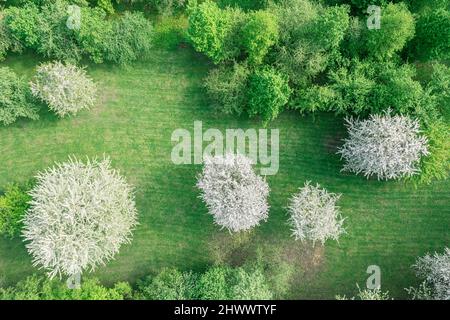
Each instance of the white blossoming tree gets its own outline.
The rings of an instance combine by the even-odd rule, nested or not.
[[[450,249],[446,248],[443,254],[435,253],[432,255],[428,254],[422,257],[418,258],[416,262],[413,266],[419,278],[424,279],[424,281],[419,288],[410,288],[406,290],[412,295],[414,299],[419,299],[450,300]]]
[[[224,156],[206,157],[203,171],[198,179],[197,187],[202,191],[201,196],[214,218],[215,223],[227,229],[231,232],[236,232],[248,230],[257,225],[262,220],[266,220],[268,217],[269,206],[267,200],[269,189],[267,182],[253,172],[252,161],[248,158],[240,154],[227,154]]]
[[[340,214],[336,203],[341,195],[330,193],[326,190],[320,187],[320,185],[312,186],[310,182],[306,182],[304,187],[300,188],[298,193],[293,196],[288,207],[288,213],[290,214],[289,221],[292,227],[292,234],[296,240],[310,240],[314,244],[318,241],[324,244],[326,240],[330,239],[337,240],[344,231],[343,224],[344,220]]]
[[[29,209],[24,218],[24,229],[23,234],[28,251],[32,255],[34,265],[46,269],[50,277],[66,275],[70,276],[80,274],[85,270],[92,270],[110,260],[118,252],[121,245],[130,241],[133,227],[137,224],[137,214],[132,189],[118,172],[110,168],[110,159],[80,161],[74,158],[66,162],[55,166],[37,175],[37,184],[30,194],[32,198]]]
[[[346,119],[349,136],[342,147],[338,152],[345,161],[343,171],[353,172],[357,174],[362,173],[367,177],[374,175],[379,179],[397,179],[407,176],[411,176],[419,172],[418,165],[421,157],[428,154],[426,137],[420,135],[419,123],[405,116],[396,115],[392,116],[389,112],[383,115],[371,115],[369,119],[365,120],[360,120]]]
[[[50,109],[56,113],[59,117],[63,117],[67,115],[74,115],[80,110],[89,108],[93,106],[95,102],[96,92],[96,87],[92,79],[87,76],[85,70],[74,65],[68,64],[64,65],[63,63],[58,61],[41,64],[37,69],[36,74],[30,84],[32,94],[39,99],[48,105]]]

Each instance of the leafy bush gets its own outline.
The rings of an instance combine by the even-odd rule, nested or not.
[[[407,42],[413,38],[415,29],[415,22],[413,16],[404,3],[394,4],[391,3],[382,8],[381,29],[367,29],[364,36],[365,40],[365,46],[367,54],[372,57],[379,60],[388,59],[404,48]]]
[[[215,64],[235,58],[240,54],[240,49],[242,40],[238,35],[246,18],[244,13],[240,10],[234,8],[220,9],[215,2],[208,0],[198,5],[191,6],[189,9],[189,19],[188,36],[194,47],[198,51],[203,53],[207,56],[212,59]]]
[[[375,175],[380,179],[396,179],[404,177],[409,177],[416,174],[420,171],[417,166],[422,156],[428,155],[428,143],[426,138],[420,135],[420,127],[418,121],[413,120],[408,117],[398,115],[392,116],[388,113],[385,115],[371,115],[369,119],[365,120],[357,120],[347,119],[349,137],[345,139],[345,142],[338,152],[345,161],[343,170],[353,172],[357,174],[362,173],[367,177]]]
[[[231,299],[242,300],[269,300],[273,298],[273,295],[269,287],[265,277],[263,273],[260,269],[256,268],[252,268],[249,270],[242,268],[236,268],[234,274],[235,279],[234,282],[234,286],[231,287]]]
[[[440,59],[450,59],[450,11],[446,8],[440,8],[430,7],[429,9],[420,13],[417,20],[416,31],[416,36],[410,47],[415,56],[423,60]]]
[[[248,55],[249,62],[253,64],[260,64],[268,52],[270,47],[276,43],[278,39],[278,26],[275,15],[267,11],[257,11],[251,13],[242,29],[243,45]]]
[[[208,300],[212,299],[217,300],[238,299],[247,300],[272,299],[273,295],[271,291],[266,278],[261,268],[255,267],[243,267],[233,268],[225,266],[217,266],[209,268],[206,272],[200,274],[191,272],[181,272],[175,269],[164,268],[157,276],[149,276],[138,282],[136,297],[140,299],[175,300],[197,299]]]
[[[5,22],[8,29],[12,36],[20,42],[21,42],[23,46],[30,48],[37,48],[40,41],[40,36],[39,25],[40,17],[39,8],[35,5],[31,3],[27,3],[22,7],[10,7],[5,10]]]
[[[182,300],[193,299],[195,294],[195,275],[191,272],[181,272],[172,268],[165,268],[156,277],[148,276],[144,279],[138,282],[138,298],[152,300]]]
[[[132,294],[132,290],[129,284],[125,282],[118,282],[111,288],[105,287],[101,285],[99,280],[95,278],[88,278],[82,279],[80,288],[75,290],[68,288],[65,282],[57,280],[52,280],[38,275],[34,275],[26,278],[15,285],[10,287],[0,287],[0,300],[119,300],[130,299]]]
[[[75,114],[81,110],[92,107],[95,101],[96,89],[95,85],[91,79],[87,76],[84,70],[73,65],[67,64],[65,65],[58,61],[56,62],[44,63],[39,66],[35,75],[31,83],[31,90],[33,95],[44,102],[48,104],[49,108],[61,117],[71,114]]]
[[[19,235],[23,225],[22,220],[26,211],[29,207],[29,202],[32,198],[28,194],[29,186],[10,185],[6,189],[4,195],[0,196],[0,234],[12,238]]]
[[[141,12],[125,12],[120,18],[116,19],[112,22],[112,35],[107,42],[107,60],[123,65],[128,64],[138,59],[146,56],[149,52],[152,44],[153,28],[149,20],[147,20]]]
[[[52,1],[45,1],[41,8],[37,25],[38,31],[38,37],[39,41],[37,47],[37,52],[46,57],[52,58],[66,62],[75,63],[81,60],[83,54],[83,50],[76,41],[75,31],[67,27],[68,13],[68,2],[64,0],[56,0]]]
[[[106,20],[106,12],[98,8],[92,9],[84,6],[81,10],[82,22],[79,29],[74,31],[75,36],[78,43],[85,54],[95,63],[102,63],[104,60],[107,53],[107,44],[112,35],[112,23],[108,20]]]
[[[295,88],[303,88],[309,85],[312,80],[327,68],[335,59],[335,52],[338,46],[343,39],[349,26],[349,19],[348,8],[344,6],[340,7],[332,7],[328,8],[307,0],[283,0],[276,8],[280,29],[280,38],[275,61],[277,68],[289,76],[289,80],[293,83]]]
[[[227,228],[231,232],[236,232],[249,230],[257,225],[263,220],[267,220],[269,207],[267,201],[269,190],[268,184],[259,176],[254,173],[251,160],[243,155],[239,154],[236,155],[229,153],[224,156],[220,156],[210,157],[205,159],[203,171],[198,178],[197,186],[201,191],[201,197],[206,204],[211,215],[213,215],[215,223],[223,228]]]
[[[47,270],[50,277],[65,275],[75,275],[80,274],[87,269],[92,270],[112,259],[122,245],[129,242],[133,228],[136,224],[137,213],[131,188],[121,176],[114,170],[110,168],[110,161],[106,159],[99,161],[95,160],[84,163],[74,158],[38,174],[37,184],[30,193],[32,197],[31,206],[24,219],[24,227],[23,236],[27,242],[26,246],[33,259],[33,264]]]
[[[338,240],[339,236],[344,232],[343,224],[344,220],[340,214],[336,203],[341,196],[329,192],[318,185],[313,186],[306,182],[304,187],[300,188],[298,193],[293,196],[288,209],[290,216],[289,221],[292,227],[292,233],[296,240],[311,240],[314,245],[317,240],[323,244],[329,239]]]
[[[229,299],[230,294],[229,289],[229,285],[228,281],[229,275],[232,270],[229,268],[221,266],[216,266],[209,269],[199,277],[197,288],[198,292],[197,293],[199,299],[208,300],[225,300]]]
[[[428,184],[435,180],[445,179],[449,176],[450,168],[450,126],[442,121],[435,121],[427,126],[424,132],[428,140],[429,144],[428,151],[429,149],[429,155],[421,159],[420,168],[420,175],[414,176],[413,181],[417,183],[423,183]]]
[[[240,115],[245,110],[247,103],[247,86],[249,74],[250,72],[246,64],[241,64],[234,62],[233,66],[222,65],[217,68],[210,71],[204,82],[208,95],[215,107],[227,114],[235,114]]]
[[[272,68],[264,68],[254,72],[249,78],[248,99],[249,109],[248,111],[250,116],[260,115],[265,123],[276,118],[280,112],[282,107],[286,105],[289,99],[291,92],[291,90],[288,85],[287,78]]]
[[[161,47],[167,49],[173,49],[177,48],[180,44],[187,41],[187,28],[188,24],[187,19],[183,16],[175,17],[169,16],[167,17],[163,17],[156,25],[154,31],[153,43],[157,48]]]
[[[19,118],[27,118],[35,120],[39,118],[38,114],[38,110],[32,102],[30,92],[27,84],[24,79],[17,76],[12,70],[7,67],[0,67],[0,123],[7,125],[14,123]]]

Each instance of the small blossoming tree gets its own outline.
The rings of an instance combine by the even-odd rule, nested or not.
[[[289,221],[292,227],[292,234],[296,240],[310,240],[314,243],[318,241],[324,244],[327,239],[338,240],[339,236],[344,232],[343,225],[344,220],[340,214],[336,203],[340,196],[336,194],[328,192],[320,187],[320,185],[312,186],[310,182],[306,182],[304,187],[300,188],[298,193],[293,196],[288,207],[288,211],[290,215]]]
[[[92,79],[87,76],[85,70],[74,65],[68,64],[64,65],[62,62],[56,62],[44,63],[37,68],[37,72],[30,84],[32,94],[39,99],[48,105],[50,109],[56,113],[60,118],[70,114],[75,114],[81,110],[92,107],[95,103],[96,87]]]
[[[424,280],[424,281],[419,288],[410,288],[406,290],[416,299],[450,300],[450,249],[446,248],[443,254],[435,253],[432,255],[428,254],[422,257],[418,258],[416,262],[413,266],[417,274],[417,276]]]
[[[37,184],[30,194],[32,198],[29,209],[24,218],[24,229],[23,233],[28,251],[32,255],[34,264],[48,270],[50,277],[65,275],[77,275],[87,269],[91,270],[113,258],[122,244],[129,242],[132,230],[137,222],[137,213],[131,187],[126,182],[117,171],[110,168],[110,162],[107,158],[101,161],[93,160],[86,163],[71,158],[69,161],[55,166],[37,175]]]
[[[338,152],[345,161],[343,171],[353,172],[357,174],[362,173],[367,177],[374,175],[381,179],[396,179],[416,174],[419,172],[418,165],[421,157],[428,154],[426,137],[419,135],[420,132],[419,123],[405,116],[398,115],[392,116],[388,113],[384,115],[371,115],[369,119],[365,120],[360,120],[346,119],[347,123],[349,136],[342,147]]]
[[[267,200],[269,192],[268,183],[253,172],[251,159],[239,154],[227,154],[224,156],[218,156],[206,158],[203,170],[198,179],[197,187],[202,191],[201,197],[206,204],[216,223],[232,232],[245,231],[259,224],[260,220],[266,220],[268,217],[269,206]]]

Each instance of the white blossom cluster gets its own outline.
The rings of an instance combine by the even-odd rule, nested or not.
[[[93,106],[95,102],[96,91],[96,87],[92,79],[87,76],[85,70],[76,66],[69,64],[64,65],[63,63],[58,61],[42,64],[37,68],[36,74],[30,84],[32,94],[39,99],[48,104],[49,108],[56,113],[60,118],[70,114],[74,115],[80,110],[89,108]]]
[[[321,185],[312,186],[310,182],[306,182],[304,187],[300,188],[298,193],[293,196],[288,207],[288,211],[290,215],[289,221],[292,227],[292,234],[296,240],[310,240],[314,244],[317,240],[323,244],[328,239],[338,240],[339,236],[344,232],[343,224],[344,220],[339,213],[339,209],[336,205],[337,200],[341,197],[337,194],[331,193],[319,186]]]
[[[32,255],[34,265],[46,269],[50,277],[65,275],[69,276],[78,274],[87,269],[93,270],[97,265],[104,264],[118,252],[121,245],[130,241],[133,227],[137,224],[137,214],[132,189],[116,170],[111,169],[109,159],[97,160],[89,160],[85,163],[74,158],[66,162],[55,166],[37,175],[37,186],[29,193],[32,197],[31,205],[24,219],[24,229],[23,233],[28,251]]]
[[[365,120],[360,120],[346,119],[349,136],[342,147],[338,152],[345,161],[343,171],[353,172],[357,174],[362,173],[367,177],[374,175],[379,179],[396,179],[416,174],[420,171],[417,167],[421,157],[429,154],[427,149],[428,143],[426,137],[419,135],[420,131],[418,122],[407,117],[398,115],[392,116],[388,113],[384,115],[371,115],[369,119]]]
[[[418,258],[413,267],[416,271],[417,275],[425,280],[421,292],[428,292],[429,298],[437,300],[450,300],[450,248],[446,248],[444,254],[435,253],[432,255],[428,254],[422,257]]]
[[[260,220],[267,220],[268,216],[269,206],[267,200],[269,193],[269,188],[267,182],[253,172],[252,160],[240,154],[227,154],[224,156],[206,157],[203,170],[198,179],[197,186],[202,192],[201,197],[206,204],[216,223],[232,232],[245,231],[259,224]]]

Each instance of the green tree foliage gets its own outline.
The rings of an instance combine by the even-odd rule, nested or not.
[[[413,16],[404,3],[394,4],[391,3],[381,9],[381,25],[380,29],[369,29],[365,28],[364,40],[366,53],[371,57],[380,60],[388,59],[404,48],[407,42],[413,38],[415,29],[415,22]]]
[[[141,299],[158,300],[180,300],[193,299],[195,294],[195,275],[191,272],[181,272],[173,268],[163,269],[156,277],[149,276],[138,282],[138,292],[137,297]]]
[[[136,296],[137,298],[142,299],[174,300],[185,299],[200,299],[204,300],[215,299],[221,300],[232,299],[241,299],[245,300],[256,299],[271,299],[273,295],[268,284],[268,282],[261,268],[254,266],[233,268],[225,266],[215,266],[210,268],[203,273],[199,274],[191,272],[181,272],[172,268],[163,269],[159,274],[153,277],[149,276],[138,282]]]
[[[20,52],[23,50],[23,46],[17,38],[13,36],[6,22],[5,13],[4,11],[0,11],[0,61],[4,60],[6,56],[8,51],[16,52]]]
[[[334,98],[329,100],[330,104],[328,108],[342,114],[359,114],[366,115],[370,113],[378,113],[389,108],[396,113],[409,114],[420,116],[425,113],[434,113],[434,103],[430,104],[430,100],[422,86],[415,78],[416,72],[414,66],[406,64],[400,65],[390,62],[386,62],[380,63],[367,61],[354,60],[347,66],[343,66],[329,73],[329,82],[328,87],[334,91]]]
[[[214,61],[215,64],[237,57],[240,53],[241,40],[238,34],[245,20],[245,14],[239,9],[234,8],[220,9],[215,2],[208,0],[198,5],[194,3],[190,7],[188,34],[190,40],[196,50],[203,53]]]
[[[53,1],[48,1],[41,7],[37,27],[39,41],[37,47],[37,52],[43,55],[44,57],[53,58],[64,61],[74,63],[80,60],[83,54],[82,49],[77,43],[74,30],[68,28],[66,24],[68,17],[68,3],[64,0],[57,0]]]
[[[412,180],[417,184],[428,184],[435,180],[439,180],[448,178],[450,170],[450,126],[443,121],[437,121],[432,122],[428,125],[424,132],[427,137],[429,145],[429,156],[421,158],[420,168],[421,172],[420,175],[412,177]]]
[[[237,268],[235,271],[235,285],[231,289],[231,298],[238,300],[269,300],[273,298],[273,295],[267,283],[264,275],[259,268],[250,268],[250,271],[243,268]]]
[[[216,108],[221,110],[227,114],[235,114],[240,115],[246,109],[247,101],[247,84],[250,71],[245,64],[241,64],[234,62],[232,66],[226,65],[222,65],[217,68],[211,70],[205,80],[205,87],[209,97]]]
[[[29,207],[29,201],[31,200],[31,196],[27,193],[31,187],[27,186],[11,185],[6,188],[4,195],[0,196],[0,234],[12,238],[19,235],[23,225],[22,220],[26,211]]]
[[[36,48],[40,40],[39,36],[39,24],[40,16],[38,7],[32,3],[28,3],[22,7],[10,7],[5,10],[5,15],[4,19],[7,26],[13,37],[17,40],[22,43],[23,46],[30,48]]]
[[[113,14],[114,12],[115,11],[112,3],[111,0],[97,0],[97,7],[102,9],[103,10],[108,14]]]
[[[82,22],[79,30],[74,31],[76,39],[85,54],[95,63],[101,63],[104,61],[107,50],[106,43],[112,36],[112,23],[108,20],[106,20],[106,12],[99,8],[92,8],[85,7],[81,9]]]
[[[0,124],[7,125],[14,123],[19,118],[27,118],[35,120],[39,118],[38,113],[38,109],[31,101],[31,93],[25,80],[16,75],[12,70],[7,67],[0,67]]]
[[[295,88],[308,86],[313,78],[325,70],[330,63],[334,60],[336,51],[338,46],[343,39],[349,26],[349,20],[348,7],[324,7],[316,3],[305,0],[284,0],[277,6],[276,10],[280,27],[280,38],[275,60],[276,66],[289,76],[291,82]]]
[[[450,59],[450,8],[436,8],[432,7],[419,13],[417,20],[416,31],[416,36],[414,40],[411,44],[411,49],[415,56],[423,60],[440,59]]]
[[[242,29],[243,39],[243,45],[248,55],[249,62],[253,64],[259,64],[261,63],[271,47],[277,42],[278,36],[278,26],[275,15],[267,11],[257,11],[251,13]]]
[[[228,284],[229,273],[233,271],[229,268],[221,266],[217,266],[209,269],[199,277],[197,288],[198,292],[197,293],[199,299],[208,300],[224,300],[229,299],[230,295]]]
[[[112,36],[107,41],[107,59],[113,62],[123,65],[144,57],[148,54],[151,48],[153,31],[152,24],[144,16],[142,12],[126,12],[117,19],[113,20],[112,25]]]
[[[26,278],[15,285],[10,287],[0,287],[0,300],[119,300],[130,299],[132,294],[132,290],[129,284],[125,282],[118,282],[111,288],[101,285],[99,280],[95,278],[82,278],[80,289],[70,289],[65,282],[58,280],[51,280],[42,276],[34,275]]]
[[[260,115],[265,123],[276,118],[281,110],[287,103],[292,90],[289,88],[287,78],[274,69],[272,68],[264,68],[254,72],[249,78],[248,99],[249,108],[248,112],[250,116]]]

